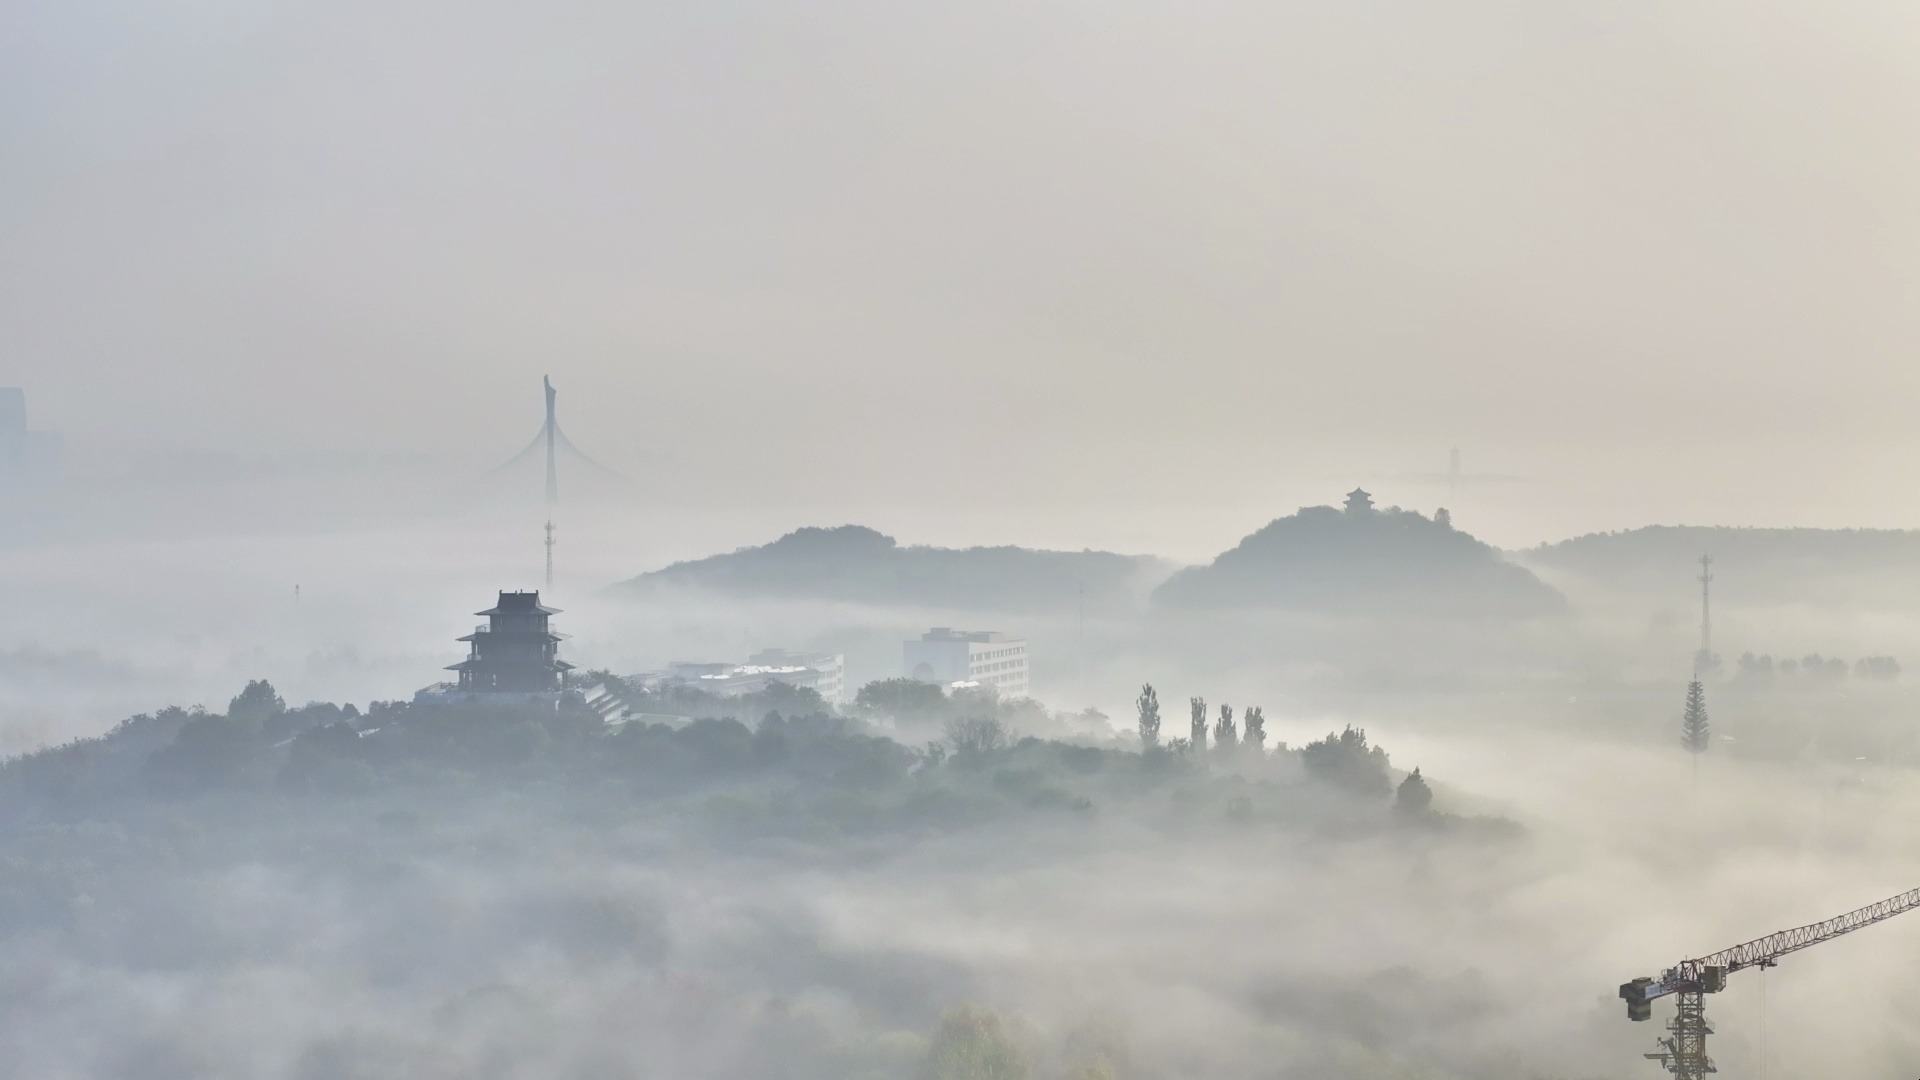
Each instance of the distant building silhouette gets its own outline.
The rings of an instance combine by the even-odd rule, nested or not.
[[[904,642],[904,668],[908,678],[943,684],[970,682],[991,686],[1005,697],[1025,697],[1029,691],[1029,655],[1026,641],[991,631],[961,631],[948,628],[933,628],[919,639]]]
[[[1371,495],[1363,489],[1357,488],[1347,494],[1344,508],[1345,512],[1352,514],[1372,512],[1374,507]]]
[[[24,390],[17,387],[0,387],[0,483],[50,477],[57,472],[61,453],[61,439],[56,433],[29,430]]]

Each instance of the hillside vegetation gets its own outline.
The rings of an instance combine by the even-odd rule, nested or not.
[[[1057,611],[1070,609],[1084,599],[1089,610],[1121,610],[1137,606],[1153,583],[1165,574],[1168,566],[1158,559],[1092,551],[1062,552],[1003,546],[960,549],[901,545],[893,538],[864,526],[846,525],[833,528],[804,527],[767,544],[679,563],[635,577],[619,587],[635,595],[659,590],[692,589],[739,598],[824,600],[888,606],[1005,611]]]
[[[1527,570],[1508,561],[1497,550],[1447,523],[1408,510],[1315,506],[1269,523],[1205,566],[1187,568],[1173,575],[1154,594],[1155,605],[1173,608],[1293,608],[1334,613],[1512,617],[1549,614],[1562,610],[1564,599]]]
[[[1616,532],[1590,534],[1537,547],[1526,553],[1526,560],[1545,569],[1572,574],[1614,587],[1666,589],[1684,585],[1698,571],[1697,562],[1704,553],[1713,556],[1716,574],[1739,595],[1776,600],[1812,600],[1834,597],[1835,586],[1845,579],[1863,582],[1879,581],[1907,593],[1913,589],[1912,577],[1920,568],[1920,530],[1758,528],[1661,525]]]

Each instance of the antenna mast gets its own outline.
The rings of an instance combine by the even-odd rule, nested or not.
[[[1701,571],[1698,579],[1701,586],[1701,641],[1698,660],[1696,667],[1711,663],[1712,652],[1711,647],[1710,584],[1713,578],[1710,568],[1712,563],[1710,555],[1703,554],[1700,560]]]

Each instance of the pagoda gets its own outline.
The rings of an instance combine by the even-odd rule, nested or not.
[[[456,640],[469,644],[469,657],[447,669],[458,672],[458,691],[469,693],[542,693],[562,690],[565,673],[574,666],[557,658],[557,644],[566,637],[550,630],[549,618],[559,611],[540,604],[539,592],[501,592],[495,607],[475,614],[489,618],[489,623]]]
[[[1374,507],[1371,495],[1363,489],[1357,488],[1355,490],[1347,494],[1344,509],[1347,514],[1364,514],[1373,511]]]

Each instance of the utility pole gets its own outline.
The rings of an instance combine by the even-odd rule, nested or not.
[[[1701,588],[1701,640],[1694,667],[1696,676],[1700,674],[1703,668],[1712,665],[1711,621],[1710,616],[1710,586],[1713,576],[1710,569],[1712,562],[1710,555],[1702,554],[1700,561],[1701,571],[1698,577]]]

